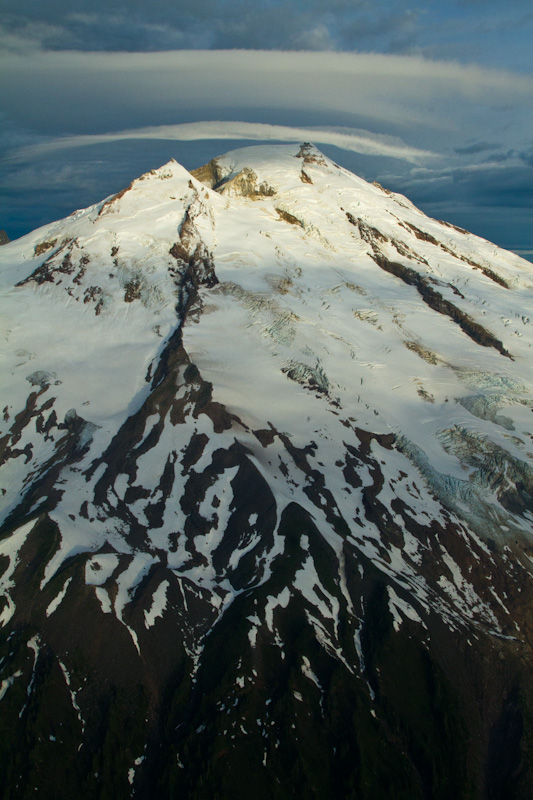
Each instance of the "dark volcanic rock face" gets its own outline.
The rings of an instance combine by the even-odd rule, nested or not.
[[[95,798],[342,798],[365,799],[529,798],[532,778],[531,602],[531,389],[527,303],[532,281],[522,261],[474,237],[423,217],[408,201],[349,175],[309,146],[236,151],[189,175],[173,161],[108,200],[6,250],[6,391],[0,447],[3,511],[0,544],[0,760],[4,797]]]

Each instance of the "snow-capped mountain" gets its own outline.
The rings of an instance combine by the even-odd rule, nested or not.
[[[529,798],[533,749],[531,666],[533,581],[532,264],[454,226],[428,218],[405,198],[354,176],[307,145],[245,148],[222,156],[190,174],[174,160],[137,180],[117,195],[0,248],[2,344],[1,521],[0,758],[8,797],[271,798]]]

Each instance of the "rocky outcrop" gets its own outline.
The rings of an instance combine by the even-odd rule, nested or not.
[[[221,194],[232,197],[241,196],[253,199],[257,199],[274,196],[277,191],[265,181],[260,182],[256,173],[250,168],[245,168],[235,176],[217,187],[216,188]]]
[[[265,181],[260,181],[253,169],[246,167],[235,175],[223,170],[216,158],[196,170],[191,170],[191,175],[209,188],[229,197],[244,197],[255,199],[276,195],[276,190]]]
[[[211,161],[199,168],[191,170],[191,175],[212,190],[222,182],[224,175],[218,163],[217,159],[212,159]]]

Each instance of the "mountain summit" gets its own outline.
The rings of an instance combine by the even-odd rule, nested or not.
[[[190,173],[174,161],[137,179],[117,195],[0,248],[3,381],[0,445],[2,512],[0,534],[0,759],[6,798],[177,798],[221,800],[308,798],[372,799],[529,798],[533,749],[531,668],[533,580],[532,264],[470,233],[426,216],[404,197],[364,181],[333,163],[310,144],[247,148],[229,153]]]

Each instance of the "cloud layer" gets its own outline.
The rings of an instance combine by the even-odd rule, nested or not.
[[[504,4],[491,0],[434,0],[430,3],[419,0],[382,0],[378,4],[365,0],[330,0],[327,4],[316,0],[197,0],[193,3],[188,0],[153,0],[149,4],[141,0],[128,0],[127,4],[111,5],[103,0],[57,0],[21,3],[17,0],[3,0],[0,16],[0,33],[4,48],[27,51],[36,50],[126,51],[133,52],[184,49],[252,49],[352,51],[357,50],[387,53],[420,54],[435,58],[474,60],[488,64],[528,70],[533,18],[528,0],[509,0]]]
[[[177,51],[165,53],[103,53],[51,52],[22,55],[6,54],[0,63],[5,79],[2,91],[4,109],[13,121],[43,132],[100,133],[112,130],[213,119],[243,119],[243,109],[258,122],[281,124],[271,115],[306,113],[316,127],[350,120],[350,127],[369,128],[369,124],[358,124],[357,120],[374,120],[385,134],[407,130],[418,139],[415,147],[433,149],[420,143],[425,133],[428,144],[435,136],[434,130],[476,132],[490,124],[494,129],[508,123],[511,112],[517,134],[526,129],[522,122],[523,112],[533,109],[533,76],[413,57],[372,54],[241,51]]]
[[[357,131],[294,127],[278,125],[233,121],[205,121],[127,130],[113,133],[62,137],[37,144],[27,145],[14,151],[6,160],[14,163],[72,148],[131,140],[164,140],[168,141],[231,140],[300,142],[310,138],[317,144],[329,144],[345,150],[367,155],[385,156],[417,163],[425,159],[437,157],[435,153],[408,146],[394,137],[381,136],[365,131]]]

